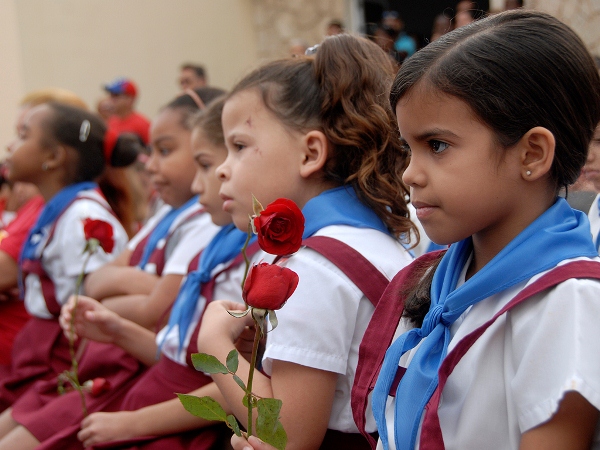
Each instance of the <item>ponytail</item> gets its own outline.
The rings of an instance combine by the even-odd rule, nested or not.
[[[396,70],[394,62],[375,44],[368,40],[347,35],[338,35],[326,39],[316,52],[314,64],[315,77],[322,93],[321,113],[323,130],[333,147],[333,152],[325,167],[326,179],[342,184],[351,184],[363,202],[373,209],[395,235],[404,235],[407,239],[410,230],[419,235],[410,219],[406,200],[409,194],[408,190],[401,180],[401,175],[408,164],[407,155],[400,144],[395,116],[388,103],[387,98]]]

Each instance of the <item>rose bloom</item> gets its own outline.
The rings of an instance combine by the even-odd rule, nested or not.
[[[243,290],[243,297],[247,304],[255,308],[274,310],[280,309],[295,290],[299,281],[298,275],[293,271],[287,268],[272,264],[265,263],[261,263],[251,267],[245,282]]]
[[[107,254],[112,252],[114,247],[113,230],[112,226],[107,222],[100,220],[87,218],[83,220],[84,234],[86,241],[93,239],[97,240],[102,248]]]
[[[258,242],[261,249],[270,254],[282,256],[294,253],[300,248],[302,241],[302,235],[304,231],[304,217],[301,211],[295,203],[288,199],[282,198],[276,200],[267,206],[258,216],[254,218],[254,226],[258,235]]]

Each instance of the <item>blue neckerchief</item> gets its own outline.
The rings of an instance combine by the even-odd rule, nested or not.
[[[421,328],[410,330],[398,338],[388,349],[373,394],[373,410],[384,449],[388,449],[388,431],[385,415],[387,399],[401,356],[422,341],[399,384],[396,394],[394,423],[396,450],[414,449],[423,410],[437,386],[439,367],[446,354],[450,338],[450,326],[470,306],[546,270],[553,268],[561,261],[581,256],[596,257],[597,253],[590,238],[587,216],[579,211],[573,210],[563,198],[559,198],[554,204],[516,237],[476,274],[459,287],[455,288],[460,275],[472,251],[472,240],[468,238],[451,246],[441,261],[434,276],[431,289],[431,306]]]
[[[157,245],[160,240],[166,237],[172,224],[182,212],[198,203],[198,196],[194,196],[181,206],[180,207],[171,209],[159,222],[152,231],[147,241],[140,261],[137,266],[142,269],[144,269],[150,257],[156,248]]]
[[[445,249],[448,247],[445,245],[441,245],[437,244],[432,241],[431,240],[426,251],[426,253],[427,253],[439,250]]]
[[[303,235],[303,239],[310,237],[319,230],[330,225],[347,225],[360,228],[373,228],[389,235],[389,231],[381,219],[377,216],[375,212],[359,200],[353,188],[341,186],[324,192],[308,201],[302,210],[305,217],[305,229]]]
[[[600,231],[599,231],[595,239],[595,244],[597,252],[600,252]],[[598,213],[600,217],[600,196],[599,195],[597,201],[598,209]]]
[[[23,246],[20,257],[21,261],[25,259],[33,260],[37,258],[35,253],[38,245],[43,240],[44,234],[44,228],[55,221],[65,208],[77,197],[78,193],[84,190],[90,190],[98,187],[97,183],[89,182],[82,182],[65,187],[47,202],[41,212],[35,224],[30,230],[27,238]]]
[[[80,191],[94,189],[98,187],[97,183],[89,182],[81,182],[66,187],[62,189],[46,203],[33,227],[30,230],[22,248],[19,259],[19,272],[21,269],[21,262],[25,260],[35,260],[40,258],[41,254],[36,255],[36,251],[39,244],[44,241],[44,236],[46,232],[45,227],[55,222],[59,216],[77,196]],[[19,282],[19,288],[22,298],[24,292],[22,274],[20,273],[18,278]]]
[[[166,332],[159,346],[159,351],[168,333],[174,326],[178,324],[179,336],[179,351],[181,351],[187,331],[190,325],[196,305],[201,292],[201,285],[210,281],[212,272],[218,265],[231,260],[240,253],[247,238],[247,233],[239,230],[232,224],[222,228],[202,252],[200,258],[198,270],[188,273],[182,285],[173,306],[169,319]],[[256,239],[254,235],[249,244]]]

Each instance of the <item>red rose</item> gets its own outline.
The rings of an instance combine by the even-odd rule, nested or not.
[[[255,308],[274,310],[280,309],[295,290],[299,281],[298,275],[293,271],[287,268],[276,265],[265,263],[261,263],[251,267],[245,282],[243,290],[243,297],[247,304]]]
[[[83,387],[85,391],[90,393],[90,395],[96,397],[109,390],[110,390],[110,382],[104,378],[94,378],[93,380],[89,380],[84,383]]]
[[[258,242],[261,249],[270,254],[282,256],[291,254],[297,251],[301,245],[304,228],[304,217],[301,211],[293,201],[283,198],[276,200],[267,206],[258,216],[254,218],[254,226],[258,235]]]
[[[96,239],[101,247],[107,254],[112,252],[114,247],[113,230],[112,226],[107,222],[100,220],[87,218],[83,220],[84,233],[86,241],[90,241],[92,239]]]

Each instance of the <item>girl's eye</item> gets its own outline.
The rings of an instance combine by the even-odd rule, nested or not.
[[[240,143],[234,143],[234,148],[235,146],[236,150],[240,151],[244,149],[245,147],[245,145]]]
[[[165,148],[158,148],[158,153],[162,156],[168,156],[170,154],[170,150]]]
[[[446,143],[441,141],[436,140],[433,140],[429,141],[429,144],[434,153],[437,154],[441,153],[447,149],[449,145],[449,144]]]

